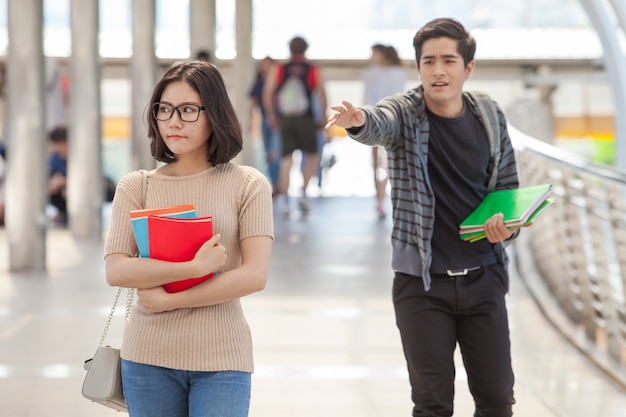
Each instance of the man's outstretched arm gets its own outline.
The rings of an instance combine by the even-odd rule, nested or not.
[[[349,101],[342,101],[341,105],[330,106],[332,111],[333,111],[329,117],[325,128],[327,129],[334,125],[346,129],[358,127],[362,127],[365,123],[366,118],[364,113],[361,109],[354,107]]]

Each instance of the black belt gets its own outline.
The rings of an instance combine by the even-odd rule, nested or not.
[[[453,269],[455,270],[450,269],[446,270],[431,270],[430,272],[431,276],[445,276],[450,277],[461,276],[465,276],[472,272],[476,271],[482,268],[482,266],[478,266],[474,267],[461,269]]]

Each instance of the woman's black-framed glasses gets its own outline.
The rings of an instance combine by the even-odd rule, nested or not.
[[[194,122],[198,120],[201,111],[206,107],[193,104],[181,104],[177,106],[174,106],[168,103],[153,103],[152,112],[154,118],[159,121],[167,121],[171,119],[175,111],[177,112],[180,119],[185,122]]]

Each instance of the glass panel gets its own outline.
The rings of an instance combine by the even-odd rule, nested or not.
[[[156,0],[156,38],[155,42],[156,46],[156,56],[160,58],[188,58],[190,54],[189,43],[189,0]]]
[[[7,4],[8,0],[0,0],[0,55],[6,55],[8,51],[7,52],[8,40],[8,8]]]
[[[236,55],[235,21],[236,7],[236,0],[216,0],[216,32],[216,52],[215,54],[218,59],[234,59]],[[255,12],[253,3],[253,13]]]
[[[570,51],[574,56],[597,57],[602,53],[594,31],[578,0],[532,0],[521,2],[510,2],[503,8],[501,0],[470,0],[463,2],[436,2],[429,0],[318,0],[315,7],[307,8],[304,13],[300,3],[289,0],[253,0],[253,57],[260,59],[267,55],[280,59],[288,57],[288,41],[295,35],[303,36],[309,43],[308,57],[312,59],[366,59],[370,54],[370,46],[376,42],[394,45],[403,59],[413,59],[412,39],[418,29],[429,20],[441,16],[449,16],[457,18],[474,34],[479,43],[477,58],[488,57],[516,58],[518,52],[522,56],[542,57],[557,53],[567,58]],[[569,49],[564,47],[563,38],[575,39],[564,44],[573,46]],[[569,30],[553,31],[556,27]],[[546,31],[527,30],[541,28]]]
[[[131,6],[130,0],[108,0],[99,2],[100,24],[100,54],[104,57],[129,57],[132,55]]]
[[[301,2],[290,0],[253,0],[253,56],[258,59],[268,55],[280,59],[288,56],[287,42],[295,35],[305,36],[310,45],[307,55],[313,59],[367,59],[371,45],[380,42],[394,45],[403,59],[413,59],[412,39],[417,29],[430,19],[439,16],[452,16],[460,19],[479,41],[477,58],[554,57],[601,57],[601,47],[579,0],[532,0],[507,3],[503,8],[501,0],[469,0],[462,2],[436,2],[428,0],[320,0],[303,11]],[[189,56],[189,0],[156,0],[156,55],[162,58],[183,58]],[[100,54],[105,57],[130,57],[132,53],[131,0],[100,0]],[[70,19],[70,0],[44,0],[45,49],[46,55],[67,56],[71,52]],[[216,0],[216,58],[231,59],[235,57],[235,0]],[[6,54],[8,41],[7,28],[7,0],[0,0],[0,54]]]
[[[65,57],[71,54],[70,8],[70,0],[46,0],[43,2],[44,24],[44,54],[48,56],[61,56]]]

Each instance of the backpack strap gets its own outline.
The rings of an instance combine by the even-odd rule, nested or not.
[[[286,80],[291,76],[291,68],[295,66],[299,66],[304,69],[299,79],[301,79],[308,89],[309,87],[308,78],[309,80],[310,65],[306,62],[298,62],[288,61],[277,66],[277,71],[276,73],[278,82],[277,84],[279,89],[283,86]]]
[[[490,150],[490,161],[488,169],[489,180],[488,181],[488,191],[494,191],[498,180],[498,169],[501,157],[500,126],[497,107],[494,101],[484,92],[476,90],[466,91],[471,100],[475,103],[478,108],[486,133]]]
[[[285,76],[284,75],[284,65],[286,64],[278,64],[276,68],[276,85],[278,86],[278,90],[283,85]]]

